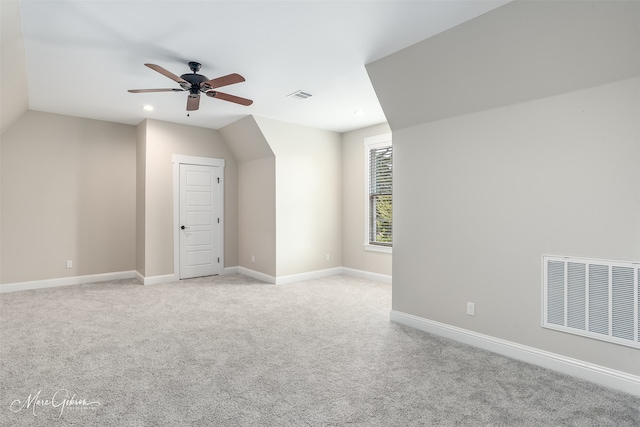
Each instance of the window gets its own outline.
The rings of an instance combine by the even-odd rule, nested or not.
[[[383,252],[391,252],[392,242],[392,211],[393,201],[392,188],[393,152],[391,134],[386,134],[365,139],[366,168],[366,183],[367,187],[366,192],[367,197],[366,204],[366,228],[365,249]]]

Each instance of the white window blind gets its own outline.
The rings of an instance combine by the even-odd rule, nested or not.
[[[369,216],[368,221],[368,241],[369,245],[392,246],[392,218],[393,196],[393,150],[389,140],[386,144],[370,146],[368,150],[369,156],[369,171],[368,212]]]

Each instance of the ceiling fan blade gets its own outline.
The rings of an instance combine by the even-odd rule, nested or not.
[[[183,89],[171,88],[167,88],[165,89],[138,89],[128,90],[128,92],[133,93],[138,93],[157,92],[180,92],[184,91]]]
[[[213,92],[207,92],[206,95],[215,98],[235,103],[246,106],[250,106],[253,102],[252,100],[232,95],[220,92],[216,92],[212,91]]]
[[[246,80],[241,75],[235,73],[206,81],[201,83],[202,86],[206,86],[208,88],[214,89],[220,87],[237,83],[243,82]]]
[[[200,97],[199,94],[193,95],[195,94],[189,94],[187,102],[187,105],[186,110],[189,111],[193,111],[198,110],[200,101]]]
[[[188,82],[160,66],[154,64],[146,63],[144,65],[161,74],[179,83],[184,84],[189,84]]]

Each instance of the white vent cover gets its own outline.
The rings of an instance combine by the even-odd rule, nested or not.
[[[288,97],[295,98],[293,99],[305,100],[313,96],[313,95],[307,92],[300,90],[297,91],[288,95]]]
[[[593,338],[633,347],[640,348],[639,334],[638,330],[640,321],[639,263],[552,256],[543,256],[543,327]]]

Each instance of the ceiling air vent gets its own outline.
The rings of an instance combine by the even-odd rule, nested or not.
[[[305,100],[313,96],[313,95],[307,92],[300,90],[297,91],[288,95],[288,97],[289,97],[300,100]]]

